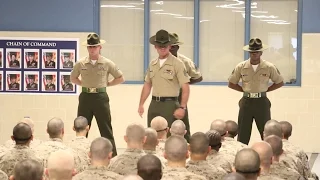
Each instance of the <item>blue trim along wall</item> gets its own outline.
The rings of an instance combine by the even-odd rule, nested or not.
[[[94,0],[90,1],[86,0],[53,0],[30,0],[26,1],[16,0],[12,0],[8,1],[2,1],[0,8],[0,15],[1,19],[0,24],[0,35],[2,31],[32,31],[55,32],[100,32],[100,0]],[[307,0],[309,1],[298,0],[298,35],[297,39],[298,43],[297,60],[297,84],[287,84],[290,86],[297,86],[301,85],[301,57],[302,33],[320,33],[320,23],[315,23],[320,15],[320,0]],[[149,62],[149,39],[150,35],[149,31],[150,27],[150,0],[145,0],[144,25],[144,70],[147,69]],[[199,59],[199,18],[200,0],[194,0],[194,61],[197,66],[200,64]],[[251,0],[246,0],[245,42],[248,42],[250,38],[250,15]],[[226,82],[203,82],[198,85],[226,85]],[[131,81],[125,83],[129,84],[142,84],[143,80],[141,81]],[[245,55],[243,59],[247,59],[248,55]]]

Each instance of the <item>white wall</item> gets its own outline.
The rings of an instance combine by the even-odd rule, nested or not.
[[[320,115],[319,111],[320,103],[320,86],[318,82],[320,75],[320,64],[318,56],[318,47],[317,45],[320,40],[320,34],[303,34],[302,79],[302,87],[285,87],[269,94],[272,104],[272,118],[279,120],[289,120],[293,125],[294,129],[292,141],[309,152],[320,152],[320,143],[314,143],[318,134],[317,130],[320,129]],[[31,116],[35,122],[35,137],[43,139],[47,139],[46,128],[46,124],[49,119],[55,116],[61,117],[65,122],[66,141],[75,135],[72,131],[73,120],[76,115],[78,100],[78,96],[62,96],[57,95],[53,96],[39,95],[14,95],[0,94],[0,133],[1,131],[0,143],[10,138],[15,123],[24,116]],[[191,130],[192,132],[208,130],[211,121],[217,118],[237,120],[238,102],[241,94],[223,86],[192,86],[189,104]],[[125,144],[123,140],[123,136],[125,132],[126,124],[133,122],[139,122],[146,126],[146,113],[143,119],[140,118],[137,111],[142,85],[121,85],[108,88],[108,92],[110,99],[114,133],[118,148],[124,148]],[[1,32],[1,36],[42,37],[50,37],[81,38],[81,41],[85,40],[87,33],[49,33],[27,32]],[[89,138],[92,139],[99,136],[99,132],[94,120]],[[258,140],[258,134],[254,125],[252,140]],[[80,56],[86,55],[86,49],[81,47],[80,52]],[[151,99],[148,99],[144,109],[146,110]]]

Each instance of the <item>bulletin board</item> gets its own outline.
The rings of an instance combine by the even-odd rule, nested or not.
[[[71,83],[70,74],[75,63],[78,58],[79,48],[79,39],[63,38],[42,38],[4,37],[0,37],[0,93],[29,93],[58,94],[77,94],[77,89],[76,85]]]

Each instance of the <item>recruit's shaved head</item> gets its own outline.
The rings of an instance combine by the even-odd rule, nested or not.
[[[221,138],[222,140],[220,133],[218,131],[214,130],[209,130],[211,131],[206,132],[206,134],[208,138],[209,142],[209,146],[210,146],[217,151],[218,151],[221,146]]]
[[[246,180],[245,177],[238,173],[234,172],[232,173],[230,173],[226,175],[223,179],[224,180]]]
[[[243,175],[244,177],[249,179],[257,177],[260,171],[260,159],[258,153],[252,149],[248,148],[244,148],[237,153],[235,159],[235,171]]]
[[[86,129],[88,125],[88,121],[85,117],[81,116],[80,116],[76,118],[75,117],[74,124],[74,129],[76,132],[80,132],[86,130]]]
[[[38,161],[31,159],[26,159],[21,161],[15,165],[13,174],[14,180],[42,180],[44,172],[44,169],[42,165]]]
[[[215,120],[211,123],[210,130],[215,130],[219,132],[221,136],[224,136],[226,133],[226,124],[224,120],[218,119],[216,120]]]
[[[59,151],[52,152],[48,158],[47,173],[49,179],[71,179],[75,172],[74,167],[75,167],[73,154],[71,152],[64,150],[57,150]]]
[[[103,137],[99,137],[95,139],[94,139],[91,144],[90,149],[90,156],[92,160],[96,160],[101,161],[107,159],[112,151],[113,147],[110,141],[107,139]]]
[[[47,131],[50,137],[52,138],[56,138],[60,136],[64,128],[64,121],[63,123],[62,119],[55,117],[48,121],[47,126]]]
[[[226,122],[226,131],[228,131],[229,137],[230,135],[233,139],[236,135],[237,137],[238,131],[238,125],[235,121],[229,120],[227,121]]]
[[[265,124],[264,129],[264,133],[263,131],[264,138],[265,138],[271,135],[275,135],[281,138],[283,137],[282,129],[280,123],[278,121],[274,120],[270,120]]]
[[[183,137],[179,136],[171,136],[166,140],[165,145],[165,157],[168,161],[179,162],[186,160],[188,151],[187,143],[185,139]]]
[[[162,177],[162,165],[160,159],[154,155],[148,154],[149,155],[144,155],[144,156],[140,158],[137,164],[138,174],[139,176],[146,180],[160,180]]]
[[[209,143],[209,139],[208,139],[207,135],[201,132],[197,132],[193,134],[190,139],[190,152],[194,154],[204,154],[208,152]]]
[[[267,142],[261,141],[253,144],[251,148],[257,152],[259,154],[261,166],[265,166],[268,167],[270,166],[272,162],[273,152],[271,146]]]
[[[129,125],[126,130],[126,135],[128,143],[143,143],[143,142],[145,138],[145,131],[144,127],[141,124],[133,123]]]
[[[155,148],[157,146],[158,142],[157,134],[156,130],[155,130],[152,128],[148,128],[144,130],[146,131],[145,132],[146,140],[144,144],[144,149],[150,149],[150,150]]]
[[[272,146],[273,154],[274,156],[279,157],[283,152],[283,146],[282,139],[277,136],[273,135],[270,135],[272,136],[267,136],[269,137],[265,138],[264,142],[265,141],[270,144],[271,148]]]
[[[34,130],[34,121],[29,117],[25,117],[23,118],[18,122],[22,122],[25,123],[29,125],[32,131],[33,134]]]
[[[183,121],[179,120],[175,120],[172,124],[170,130],[171,134],[174,135],[184,136],[185,135],[186,127]]]
[[[283,133],[283,135],[285,139],[289,139],[289,138],[292,134],[292,127],[291,123],[290,123],[287,121],[281,121],[280,123]]]
[[[168,126],[167,120],[164,118],[160,116],[156,116],[156,117],[152,119],[151,124],[151,128],[156,129],[154,130],[159,131],[166,130],[166,129]]]
[[[13,135],[12,137],[16,143],[17,144],[25,144],[31,140],[32,138],[32,131],[29,125],[25,123],[18,123],[13,129]]]

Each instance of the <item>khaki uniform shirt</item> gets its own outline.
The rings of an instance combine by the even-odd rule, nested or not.
[[[283,164],[278,162],[273,162],[270,168],[269,173],[272,175],[278,176],[282,178],[282,179],[289,180],[304,180],[304,178],[295,170],[287,167]]]
[[[186,166],[187,170],[195,174],[201,175],[206,177],[209,180],[220,180],[228,173],[219,167],[215,167],[211,165],[206,161],[205,160],[199,161],[193,161],[191,160],[187,162]]]
[[[226,171],[227,173],[231,173],[232,171],[232,164],[227,160],[226,160],[225,156],[227,155],[221,154],[221,153],[214,150],[210,150],[212,151],[208,154],[207,159],[208,163],[213,166],[218,168],[219,167]]]
[[[314,176],[309,165],[308,158],[307,154],[300,148],[296,146],[289,141],[285,139],[283,139],[283,150],[288,153],[294,155],[292,156],[296,156],[300,161],[302,165],[303,176],[306,177],[310,177],[314,178],[317,176]]]
[[[189,171],[184,167],[174,167],[176,168],[170,167],[166,167],[163,172],[162,180],[172,180],[170,179],[179,180],[205,180],[207,179],[203,176],[197,175]]]
[[[123,177],[122,176],[116,173],[107,170],[109,169],[105,166],[99,167],[89,166],[86,170],[76,175],[71,179],[76,180],[118,180]]]
[[[169,54],[166,61],[165,61],[161,67],[160,68],[160,63],[158,59],[151,61],[145,77],[145,82],[150,83],[152,84],[153,88],[152,95],[154,96],[167,97],[178,97],[179,95],[180,89],[182,85],[190,82],[190,78],[182,61],[178,59],[171,54]]]
[[[177,58],[181,60],[184,64],[186,68],[186,70],[188,74],[191,78],[192,79],[198,79],[202,76],[200,72],[196,67],[193,61],[187,57],[183,55],[178,53],[177,56]]]
[[[8,151],[1,157],[0,164],[0,169],[8,175],[9,178],[12,174],[13,176],[13,171],[16,164],[17,163],[22,160],[28,159],[32,159],[37,161],[43,165],[43,160],[39,157],[37,156],[35,151],[30,148],[29,146],[23,145],[15,145],[14,148]]]
[[[39,156],[44,162],[44,168],[48,167],[47,166],[47,160],[51,153],[60,150],[64,150],[68,151],[73,154],[74,157],[75,167],[77,171],[77,172],[81,172],[88,167],[87,160],[88,159],[81,159],[81,157],[76,151],[69,147],[64,144],[63,143],[61,139],[57,138],[52,138],[50,139],[51,140],[45,141],[35,148],[35,150]]]
[[[114,78],[118,78],[122,76],[123,74],[115,64],[110,60],[102,56],[100,56],[95,65],[91,64],[91,60],[87,57],[84,58],[77,62],[73,68],[72,72],[71,73],[71,78],[78,78],[80,74],[81,76],[81,85],[82,87],[93,88],[97,88],[106,87],[108,82],[109,75],[111,74]]]
[[[120,175],[135,174],[137,173],[137,163],[140,158],[145,155],[145,152],[143,150],[137,149],[126,149],[125,152],[113,158],[108,168],[111,171],[120,174]]]
[[[159,156],[163,157],[164,156],[165,146],[166,139],[158,139],[159,141],[158,145],[156,147],[156,151]]]
[[[36,139],[34,138],[30,143],[29,147],[33,149],[34,148],[42,143],[42,140]],[[4,143],[4,146],[9,149],[13,148],[16,144],[15,141],[14,141],[10,139],[8,140]]]
[[[283,78],[280,74],[279,70],[271,63],[264,60],[261,60],[259,65],[255,72],[250,62],[250,60],[246,60],[238,64],[233,71],[230,77],[229,76],[229,81],[233,84],[238,84],[241,78],[242,80],[242,88],[244,92],[257,93],[261,92],[265,92],[268,90],[269,84],[268,84],[270,79],[275,83],[277,84],[282,82]]]

